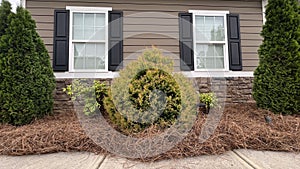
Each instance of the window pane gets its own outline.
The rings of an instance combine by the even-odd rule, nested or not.
[[[224,58],[216,58],[216,68],[219,69],[224,69]]]
[[[73,28],[73,40],[83,40],[84,39],[83,36],[84,32],[83,31],[83,27],[81,26],[77,26]]]
[[[74,43],[74,69],[105,69],[105,43]]]
[[[94,26],[95,20],[94,16],[95,18],[95,14],[91,13],[85,13],[84,16],[84,24],[86,28],[93,28]]]
[[[98,26],[95,30],[95,34],[92,39],[95,40],[105,40],[105,31],[106,31],[105,27],[99,27],[98,29]]]
[[[205,68],[210,69],[214,69],[215,68],[215,64],[214,60],[216,59],[212,58],[206,58],[205,61]]]
[[[196,56],[196,65],[197,69],[201,69],[205,68],[205,63],[204,59],[205,59],[208,48],[208,45],[198,44],[197,43],[195,52]]]
[[[83,57],[85,54],[85,45],[82,43],[75,43],[74,46],[74,57]]]
[[[202,57],[197,57],[196,61],[197,69],[201,69],[205,68],[204,63],[205,65],[204,61],[204,58]]]
[[[204,25],[205,29],[205,34],[207,39],[213,41],[215,40],[214,35],[213,37],[214,33],[214,17],[212,16],[206,16],[205,19],[205,27]]]
[[[99,57],[104,57],[105,55],[105,44],[97,44],[96,47],[96,56]]]
[[[207,41],[208,39],[206,37],[203,29],[196,27],[196,40],[199,41]]]
[[[95,69],[96,67],[95,57],[87,57],[86,60],[85,69]]]
[[[214,55],[216,56],[220,56],[224,57],[224,45],[221,45],[217,44],[219,45],[214,45],[215,47]]]
[[[196,33],[197,37],[196,35],[196,40],[201,40],[205,39],[204,32],[204,16],[196,16],[195,18],[196,22],[195,20]]]
[[[84,58],[82,57],[78,57],[74,58],[74,69],[84,69]]]
[[[196,32],[195,31],[197,41],[225,41],[224,30],[224,17],[222,16],[196,16],[195,20]]]
[[[92,38],[95,40],[105,40],[105,30],[106,32],[105,25],[105,14],[96,14],[96,19],[95,23],[96,21],[95,30],[95,36]]]
[[[91,40],[93,38],[94,34],[94,28],[89,28],[85,27],[84,32],[84,40]]]
[[[95,57],[96,55],[96,44],[92,43],[87,43],[86,46],[86,57]]]
[[[105,31],[106,33],[105,24],[105,14],[84,13],[83,13],[74,13],[73,18],[73,40],[105,40]]]
[[[207,45],[208,47],[206,53],[206,57],[214,57],[215,56],[214,53],[214,45]]]
[[[102,58],[96,58],[96,65],[97,69],[105,69],[105,62],[104,57]]]
[[[204,16],[196,16],[195,18],[196,22],[194,23],[196,23],[196,27],[199,28],[205,29],[204,28]]]
[[[96,23],[95,21],[96,25],[94,26],[98,27],[102,27],[105,26],[105,14],[96,14]]]
[[[214,26],[215,34],[215,40],[218,41],[223,41],[225,40],[224,31],[224,18],[222,17],[215,17],[215,22]]]
[[[73,18],[73,25],[75,26],[79,26],[83,25],[83,14],[81,13],[74,13]]]
[[[220,44],[198,44],[197,43],[195,52],[196,56],[196,64],[197,69],[223,69],[224,67],[224,45]]]
[[[97,44],[96,49],[96,57],[97,55],[96,61],[96,65],[97,69],[105,69],[105,44]]]
[[[205,57],[206,56],[207,48],[208,50],[208,45],[197,44],[196,47],[196,51],[195,49],[196,55],[197,56]]]
[[[95,20],[94,19],[95,14],[84,14],[84,39],[86,40],[90,40],[94,35],[94,28],[95,30],[94,26],[95,28],[94,24]]]
[[[76,40],[82,40],[83,38],[83,14],[81,13],[74,13],[73,18],[73,39]]]

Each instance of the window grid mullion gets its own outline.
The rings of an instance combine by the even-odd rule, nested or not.
[[[83,20],[82,26],[83,24],[82,30],[83,28],[82,35],[83,39],[85,39],[85,23],[84,25],[85,21],[85,13],[83,13],[83,17],[82,22]]]
[[[213,64],[215,69],[216,67],[216,58],[215,49],[215,45],[213,45],[213,56],[214,54],[213,59],[214,63]],[[213,39],[216,40],[215,31],[215,15],[213,18],[213,37],[214,35]]]
[[[197,44],[224,44],[227,42],[223,41],[196,41]]]
[[[94,64],[95,70],[97,66],[96,59],[97,53],[96,46],[98,45],[94,44],[94,49],[95,53],[94,58]],[[93,17],[94,21],[94,25],[93,32],[95,37],[96,33],[96,13],[94,13],[94,19]]]

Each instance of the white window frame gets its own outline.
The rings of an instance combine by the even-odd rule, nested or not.
[[[265,10],[266,12],[266,7],[268,3],[268,0],[262,0],[262,11],[263,19],[263,23],[264,25],[266,21]]]
[[[95,7],[86,7],[70,6],[66,6],[66,9],[70,11],[69,28],[69,72],[77,72],[86,73],[88,72],[92,73],[103,72],[108,72],[108,42],[108,12],[113,10],[111,9],[113,8]],[[96,42],[105,43],[105,69],[98,70],[96,69],[87,69],[75,70],[74,67],[74,47],[73,43],[76,42],[86,42],[86,40],[74,40],[72,39],[73,33],[73,14],[74,12],[79,13],[96,13],[105,14],[105,24],[106,22],[105,29],[106,29],[105,34],[105,40],[101,41],[94,41],[88,40],[88,42]]]
[[[198,16],[220,16],[224,17],[224,27],[225,43],[222,41],[203,41],[202,43],[213,44],[224,44],[224,65],[224,69],[206,69],[208,68],[201,69],[197,69],[196,54],[194,51],[194,71],[198,72],[209,71],[229,71],[228,44],[227,25],[227,14],[229,14],[229,11],[221,11],[203,10],[189,10],[189,13],[192,13],[193,21],[193,43],[194,49],[193,49],[195,52],[196,46],[196,44],[200,42],[201,43],[201,41],[197,42],[196,39],[196,34],[195,17]]]

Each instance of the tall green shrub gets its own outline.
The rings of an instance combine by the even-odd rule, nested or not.
[[[258,106],[262,108],[269,109],[277,113],[289,114],[300,113],[300,14],[299,5],[297,0],[269,0],[266,10],[266,21],[261,34],[264,39],[259,51],[259,65],[254,73],[254,79],[253,96],[256,101]]]
[[[2,0],[2,2],[0,8],[0,37],[4,34],[5,30],[8,26],[8,17],[11,12],[11,5],[8,1],[4,0]]]
[[[12,13],[9,15],[8,22],[8,28],[5,30],[5,34],[1,37],[0,44],[0,69],[2,78],[0,84],[0,121],[3,123],[9,123],[15,125],[21,125],[30,123],[33,119],[41,117],[52,111],[53,103],[53,91],[55,87],[55,81],[48,53],[41,39],[36,31],[36,25],[29,12],[18,6],[16,14]]]

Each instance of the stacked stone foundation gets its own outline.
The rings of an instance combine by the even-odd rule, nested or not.
[[[191,79],[194,83],[195,90],[200,93],[214,92],[217,95],[219,102],[225,102],[226,104],[249,103],[255,103],[255,102],[252,96],[253,77],[225,77],[219,78],[211,77],[213,78],[201,77]],[[70,96],[69,96],[62,90],[72,83],[72,79],[56,79],[56,89],[54,93],[54,97],[55,101],[54,106],[54,112],[62,112],[69,111],[73,110],[73,103]],[[101,79],[99,80],[107,83],[111,85],[112,79]]]

